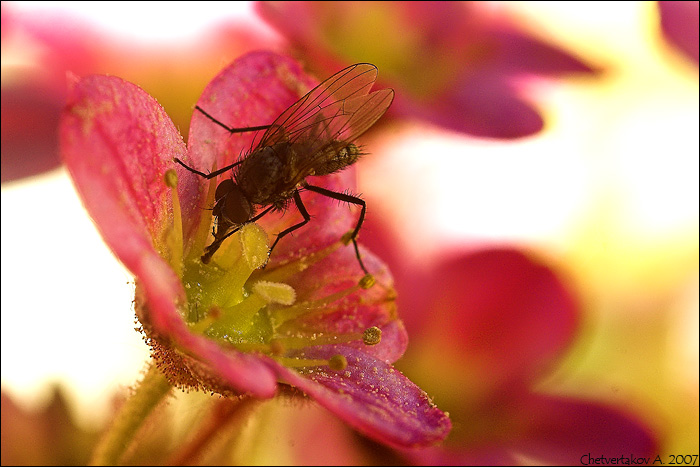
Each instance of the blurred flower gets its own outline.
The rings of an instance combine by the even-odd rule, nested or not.
[[[397,90],[397,97],[391,111],[402,116],[420,118],[453,131],[494,138],[515,138],[538,133],[543,127],[543,118],[524,95],[523,85],[528,79],[576,73],[593,73],[594,69],[565,51],[532,35],[503,15],[478,2],[259,2],[258,7],[259,14],[288,38],[293,49],[304,57],[314,69],[326,73],[359,61],[372,62],[380,68],[383,80]]]
[[[698,65],[699,55],[699,47],[700,37],[699,33],[700,23],[699,2],[695,1],[659,1],[658,6],[661,18],[661,25],[662,31],[668,41],[681,51]]]
[[[203,169],[228,166],[251,146],[254,132],[231,134],[197,112],[193,115],[187,147],[163,109],[141,89],[117,77],[90,76],[74,85],[60,125],[61,153],[82,198],[107,243],[137,278],[135,308],[157,363],[173,385],[231,395],[246,394],[256,398],[273,398],[278,387],[310,396],[352,426],[376,440],[395,446],[425,446],[445,438],[451,426],[448,417],[431,403],[427,395],[390,365],[404,353],[407,341],[405,329],[396,316],[392,278],[382,261],[363,249],[364,262],[376,277],[376,285],[368,289],[358,279],[359,268],[352,248],[344,248],[341,239],[355,220],[328,197],[308,193],[305,204],[315,218],[296,241],[282,241],[265,270],[257,270],[267,260],[267,234],[255,224],[248,224],[215,253],[209,265],[199,260],[210,233],[211,218],[203,207],[212,205],[215,184],[180,167],[174,170],[173,157]],[[246,55],[221,72],[205,90],[198,104],[234,128],[269,123],[315,83],[291,60],[265,51]],[[259,224],[276,233],[299,222],[299,214],[281,217],[267,216]],[[314,180],[314,184],[336,191],[351,185],[347,171]],[[370,339],[366,331],[379,334]]]
[[[394,243],[381,224],[370,218],[362,241],[383,255],[392,269],[397,271],[396,288],[402,315],[413,338],[411,346],[398,365],[408,376],[434,395],[438,403],[449,411],[454,427],[444,446],[404,453],[405,459],[418,464],[510,464],[528,462],[552,464],[578,464],[582,455],[589,453],[594,457],[648,456],[657,454],[658,439],[644,419],[624,408],[580,396],[547,393],[535,388],[551,373],[576,340],[581,326],[581,304],[569,285],[548,266],[512,247],[487,248],[465,253],[454,251],[422,270],[412,267],[409,279],[397,273],[407,266],[394,251]]]
[[[209,29],[206,35],[187,42],[172,41],[167,45],[143,44],[98,30],[96,26],[64,13],[53,11],[23,11],[4,1],[2,7],[2,182],[38,174],[56,167],[60,164],[56,131],[59,115],[68,94],[69,75],[84,76],[91,73],[102,73],[120,76],[145,88],[165,107],[178,128],[187,129],[191,112],[191,102],[195,101],[209,78],[221,68],[221,64],[251,50],[274,46],[277,40],[256,23],[230,22]],[[141,8],[127,5],[122,8]]]
[[[2,440],[2,465],[85,465],[89,458],[90,452],[97,436],[95,432],[83,430],[74,423],[62,390],[57,386],[52,388],[50,400],[43,409],[29,412],[17,404],[3,390],[1,402],[2,426],[1,432]]]

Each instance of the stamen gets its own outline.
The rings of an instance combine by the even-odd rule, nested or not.
[[[278,362],[286,367],[291,368],[316,367],[314,366],[329,366],[329,360],[315,359],[303,359],[284,357],[272,357]]]
[[[166,246],[169,254],[170,264],[178,275],[180,277],[182,277],[183,269],[183,240],[182,217],[181,207],[177,190],[178,178],[175,170],[170,169],[165,172],[164,179],[166,186],[170,188],[171,192],[173,215],[173,219],[172,230],[169,230],[166,235]]]
[[[260,268],[266,262],[269,250],[267,242],[268,238],[266,233],[261,227],[254,223],[250,223],[243,226],[240,231],[239,236],[242,248],[243,254],[245,258],[252,270]]]
[[[312,265],[323,259],[342,246],[340,242],[334,242],[326,247],[313,253],[303,256],[298,259],[285,264],[277,265],[273,268],[268,267],[263,270],[256,271],[255,279],[260,279],[275,282],[284,282],[289,278],[305,270]]]
[[[210,211],[202,210],[197,230],[191,247],[188,253],[188,261],[198,260],[201,256],[206,246],[209,239],[211,223],[213,218]],[[203,206],[210,207],[214,205],[215,201],[215,195],[217,184],[216,176],[215,178],[210,179],[208,184],[206,200]],[[213,166],[212,171],[216,171],[216,165]]]
[[[275,328],[290,320],[306,314],[311,315],[325,314],[334,312],[336,309],[332,307],[328,307],[328,305],[360,289],[360,285],[357,284],[317,300],[301,302],[295,305],[284,308],[273,310],[270,316],[272,323]]]
[[[315,346],[342,344],[352,342],[361,341],[366,345],[375,345],[380,343],[382,331],[379,327],[374,326],[367,329],[363,332],[350,332],[341,334],[331,333],[315,333],[308,335],[286,336],[278,336],[274,339],[277,345],[282,346],[284,350],[293,349],[300,349]]]
[[[329,363],[329,367],[334,370],[338,371],[343,370],[347,367],[348,363],[346,358],[342,355],[338,354],[330,358]]]
[[[376,326],[372,326],[364,331],[362,338],[365,345],[372,346],[380,343],[381,339],[382,332],[380,328]]]
[[[359,286],[363,289],[368,289],[372,287],[376,282],[375,277],[371,274],[366,274],[359,282]]]
[[[327,360],[319,359],[306,359],[282,357],[272,357],[281,364],[289,368],[297,368],[321,366],[327,366],[332,369],[337,371],[344,370],[348,364],[347,359],[343,355],[337,354]]]
[[[293,288],[287,284],[264,281],[258,281],[253,286],[253,291],[269,303],[276,303],[284,305],[292,305],[296,298],[296,294]]]

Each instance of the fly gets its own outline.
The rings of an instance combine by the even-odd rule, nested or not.
[[[212,213],[215,219],[214,240],[205,250],[200,260],[207,265],[224,240],[239,230],[245,224],[255,222],[271,211],[284,211],[293,200],[304,219],[300,222],[280,232],[268,252],[268,258],[281,239],[311,221],[299,192],[306,190],[362,207],[359,218],[350,236],[359,263],[365,274],[370,274],[362,261],[356,240],[365,217],[366,203],[359,197],[309,184],[305,179],[309,176],[321,176],[337,172],[355,163],[363,153],[353,142],[373,125],[386,111],[394,99],[393,89],[382,89],[369,93],[377,77],[377,67],[368,63],[359,63],[343,69],[321,83],[288,108],[270,125],[242,128],[232,128],[219,121],[198,106],[194,107],[211,121],[232,133],[266,130],[259,142],[247,155],[230,165],[206,174],[188,166],[178,159],[173,159],[188,170],[209,180],[232,169],[231,177],[219,182],[215,192],[215,203]]]

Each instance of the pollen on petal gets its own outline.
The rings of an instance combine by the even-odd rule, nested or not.
[[[253,291],[267,302],[270,303],[276,303],[284,305],[292,305],[296,299],[296,294],[294,289],[290,286],[283,283],[264,281],[258,281],[253,286]]]

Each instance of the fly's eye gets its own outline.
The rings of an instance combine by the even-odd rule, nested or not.
[[[232,179],[226,179],[218,184],[215,194],[215,198],[217,201],[221,199],[227,195],[230,191],[234,190],[235,184]]]
[[[224,217],[228,220],[235,224],[243,224],[250,220],[253,213],[252,207],[249,201],[245,197],[238,186],[232,182],[231,185],[231,189],[224,195],[226,196],[222,209]]]

